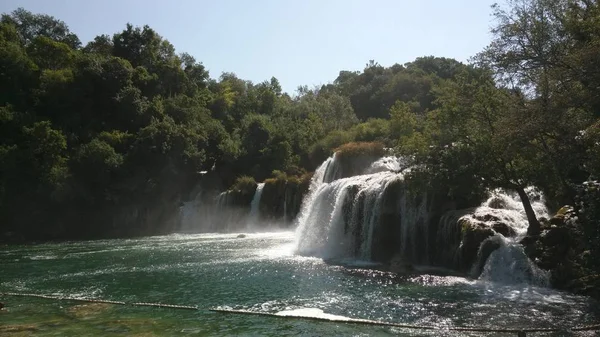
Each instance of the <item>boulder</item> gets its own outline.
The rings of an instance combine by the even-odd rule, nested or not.
[[[502,222],[494,221],[491,226],[493,230],[497,233],[502,235],[505,237],[512,237],[516,236],[516,233],[514,229],[506,224]]]
[[[594,275],[589,275],[578,278],[570,282],[566,287],[569,290],[577,294],[588,296],[598,299],[600,299],[600,274],[592,274]]]
[[[546,246],[558,246],[556,245],[568,246],[569,244],[570,233],[569,229],[565,227],[560,227],[554,226],[549,229],[545,230],[544,229],[540,235],[541,242]]]
[[[496,209],[506,209],[509,207],[508,206],[505,200],[501,198],[496,196],[497,197],[493,197],[488,203],[488,207]]]
[[[477,259],[480,246],[485,240],[495,235],[494,230],[479,222],[476,222],[465,218],[459,220],[462,230],[462,239],[459,252],[460,259],[459,268],[464,272],[468,272]]]
[[[570,206],[564,206],[551,218],[547,221],[542,222],[542,230],[539,235],[526,237],[521,242],[525,249],[525,253],[542,269],[550,271],[550,281],[552,286],[559,289],[571,291],[580,294],[600,297],[600,291],[594,291],[593,286],[598,287],[597,279],[590,276],[585,266],[586,256],[586,240],[574,209]]]
[[[473,217],[477,220],[484,222],[500,222],[501,220],[501,219],[494,215],[489,213],[487,213],[483,215],[473,215]]]
[[[473,266],[473,268],[471,272],[471,276],[475,278],[479,277],[482,272],[486,262],[489,256],[497,249],[501,247],[501,241],[496,238],[492,237],[485,240],[481,245],[479,249],[476,262]]]

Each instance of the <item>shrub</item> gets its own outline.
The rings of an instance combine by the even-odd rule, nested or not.
[[[352,142],[343,145],[335,149],[338,158],[344,158],[365,156],[374,157],[381,157],[385,155],[385,148],[383,143],[377,142]]]
[[[250,192],[254,193],[254,191],[256,188],[257,184],[254,178],[249,176],[241,176],[236,179],[236,180],[231,189],[232,190],[248,193]]]

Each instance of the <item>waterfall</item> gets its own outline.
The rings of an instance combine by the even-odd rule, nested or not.
[[[524,251],[523,246],[511,238],[507,238],[500,236],[496,236],[492,238],[500,242],[500,247],[492,252],[489,256],[486,261],[479,279],[482,280],[506,284],[531,284],[541,286],[549,286],[549,272],[543,271],[532,262],[527,256]]]
[[[401,158],[393,156],[387,156],[377,160],[371,164],[369,168],[364,172],[367,174],[390,171],[398,172],[407,165],[403,162]]]
[[[330,165],[335,159],[335,153],[334,156],[329,158],[322,164],[318,167],[313,176],[310,183],[308,191],[302,202],[301,206],[300,211],[297,218],[298,228],[298,232],[302,233],[305,226],[306,226],[307,220],[311,207],[313,206],[318,195],[318,191],[321,186],[325,180],[326,173]],[[302,236],[300,233],[297,238]]]
[[[486,261],[479,279],[507,284],[524,283],[545,286],[549,286],[549,274],[536,266],[526,255],[523,246],[518,242],[527,235],[528,222],[523,205],[517,193],[509,192],[500,189],[492,192],[491,197],[481,206],[477,208],[473,216],[476,217],[484,212],[489,212],[511,227],[516,235],[508,237],[497,235],[501,246],[490,254]],[[549,218],[549,213],[545,205],[544,196],[533,187],[528,187],[526,191],[537,217]]]
[[[284,191],[283,208],[283,223],[284,227],[286,227],[287,221],[287,212],[288,194],[288,188],[286,187]]]
[[[333,258],[357,255],[362,258],[370,259],[371,244],[373,233],[373,225],[377,220],[376,204],[380,204],[382,195],[386,185],[397,177],[392,173],[380,173],[371,175],[364,175],[340,179],[330,183],[325,183],[320,186],[311,207],[303,214],[304,220],[299,226],[300,240],[297,246],[298,253],[326,258]]]
[[[180,231],[186,232],[194,229],[195,228],[199,218],[201,218],[201,213],[203,209],[202,202],[202,190],[200,190],[195,196],[192,200],[184,202],[180,208]]]
[[[521,201],[517,193],[498,189],[491,192],[488,198],[478,207],[471,209],[446,212],[441,218],[439,223],[436,242],[438,247],[437,264],[455,269],[470,269],[470,273],[479,279],[503,283],[525,283],[541,285],[548,285],[548,275],[537,267],[526,255],[519,241],[526,236],[528,225],[527,217]],[[526,189],[537,218],[548,217],[548,212],[543,195],[534,188],[530,187]],[[472,236],[466,236],[464,226],[471,226],[479,232],[479,241]]]
[[[426,196],[411,195],[406,191],[403,175],[381,167],[391,167],[398,172],[400,167],[397,160],[386,158],[384,166],[382,159],[376,161],[365,170],[367,174],[339,179],[340,166],[335,155],[321,165],[316,172],[311,183],[308,194],[303,203],[298,221],[296,253],[325,258],[340,258],[349,257],[367,260],[380,260],[389,259],[392,251],[398,245],[402,247],[402,252],[406,258],[415,262],[426,259],[427,253],[421,254],[419,249],[427,250],[427,242],[428,232],[426,228],[428,216]],[[389,231],[396,232],[397,235],[389,236]]]
[[[198,232],[215,231],[218,222],[222,219],[221,214],[222,209],[227,206],[227,193],[221,193],[215,198],[205,195],[204,191],[200,190],[192,200],[184,202],[180,208],[181,220],[179,231],[184,232]]]
[[[253,198],[251,202],[251,206],[249,215],[247,223],[247,229],[255,229],[258,225],[260,214],[259,206],[263,190],[265,183],[259,183],[254,194]]]
[[[445,267],[465,272],[469,272],[483,280],[506,283],[525,283],[543,285],[548,284],[548,274],[542,271],[528,258],[519,242],[527,234],[528,222],[522,203],[517,193],[500,190],[491,191],[489,198],[476,208],[447,211],[433,218],[430,213],[441,205],[434,205],[435,199],[430,199],[426,191],[409,190],[402,172],[406,167],[401,158],[385,157],[373,160],[370,165],[364,166],[364,159],[356,166],[346,157],[343,162],[334,154],[316,170],[296,221],[296,254],[331,259],[342,259],[349,258],[385,262],[397,257],[406,263]],[[544,196],[534,188],[526,188],[534,211],[538,217],[548,217]],[[363,173],[345,178],[344,173],[355,171],[360,166]]]

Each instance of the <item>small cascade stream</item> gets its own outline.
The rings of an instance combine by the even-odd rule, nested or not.
[[[478,207],[472,215],[467,215],[470,219],[485,218],[485,214],[492,214],[494,218],[488,216],[487,225],[493,227],[497,219],[506,224],[514,231],[514,235],[506,237],[498,234],[487,240],[497,240],[499,247],[488,256],[479,279],[506,284],[514,284],[523,283],[549,287],[549,277],[548,273],[538,268],[526,255],[523,246],[518,242],[526,236],[528,225],[526,214],[520,199],[516,193],[512,193],[501,190],[492,191],[491,197]],[[537,217],[549,217],[543,195],[532,188],[526,190]]]
[[[260,218],[260,211],[259,207],[262,194],[264,187],[265,183],[258,183],[257,187],[250,206],[250,211],[247,222],[246,227],[248,230],[252,230],[258,227]]]

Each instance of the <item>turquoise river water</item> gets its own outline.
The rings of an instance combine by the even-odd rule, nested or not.
[[[369,269],[358,261],[347,261],[346,266],[328,264],[320,259],[294,255],[294,232],[275,232],[248,234],[245,238],[232,234],[173,235],[148,238],[0,247],[0,292],[16,292],[103,299],[128,302],[153,302],[197,306],[200,310],[189,310],[97,304],[24,297],[0,297],[6,308],[0,312],[0,335],[15,336],[332,336],[480,336],[484,334],[458,333],[443,330],[427,331],[290,318],[214,313],[209,308],[228,308],[270,313],[293,312],[311,316],[330,315],[441,327],[468,326],[506,328],[535,327],[569,327],[599,322],[600,315],[597,304],[589,299],[549,289],[520,285],[504,285],[452,276],[419,275],[407,277]],[[537,333],[530,336],[560,336],[572,334],[565,332],[550,334]],[[591,336],[595,333],[588,332],[580,335]],[[507,336],[497,332],[489,335]]]

